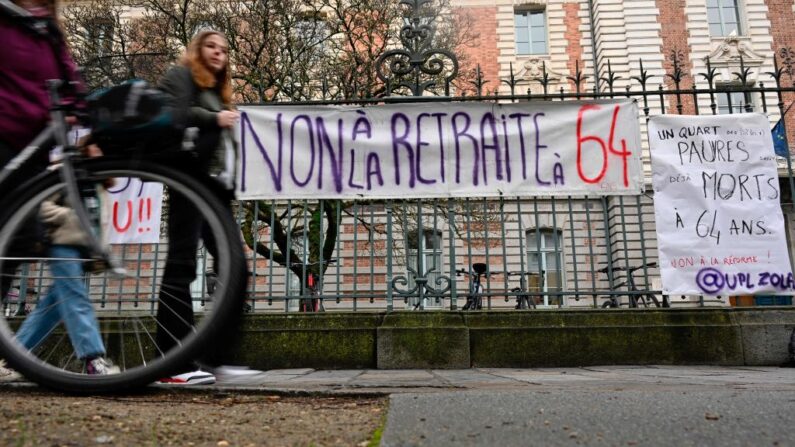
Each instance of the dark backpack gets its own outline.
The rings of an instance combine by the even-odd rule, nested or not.
[[[184,129],[175,124],[172,102],[168,94],[149,85],[146,81],[134,79],[115,86],[92,93],[87,98],[92,136],[92,141],[98,144],[106,154],[121,150],[140,149],[147,151],[158,151],[170,149],[181,140]]]

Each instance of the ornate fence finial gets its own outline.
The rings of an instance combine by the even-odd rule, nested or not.
[[[545,61],[542,61],[542,74],[540,77],[536,77],[532,80],[538,81],[542,86],[544,95],[548,95],[548,88],[552,80],[547,70]],[[530,90],[528,88],[528,95],[530,94]]]
[[[675,83],[677,90],[680,88],[680,84],[684,77],[688,75],[682,68],[685,58],[683,51],[676,49],[671,50],[671,61],[673,65],[673,69],[672,73],[667,74],[664,76],[668,77]]]
[[[795,51],[787,47],[779,49],[779,53],[781,57],[782,61],[785,68],[785,72],[792,78],[793,74],[793,65],[795,65]]]
[[[623,77],[617,75],[612,69],[611,62],[608,58],[608,69],[607,76],[600,77],[600,80],[606,83],[610,92],[613,93],[615,82]]]
[[[575,72],[574,76],[566,76],[567,79],[574,83],[576,92],[578,95],[581,91],[582,84],[587,80],[588,76],[584,75],[584,74],[580,69],[579,60],[575,60]]]
[[[432,48],[435,31],[434,21],[436,17],[421,14],[423,8],[433,0],[400,0],[400,4],[409,6],[409,13],[404,18],[405,23],[400,32],[400,41],[404,48],[387,51],[379,57],[376,63],[376,72],[380,80],[386,84],[390,83],[390,89],[396,87],[405,87],[411,90],[414,96],[421,96],[424,91],[436,86],[442,75],[444,80],[445,95],[449,95],[449,84],[458,74],[458,62],[456,56],[450,51],[436,48]],[[445,74],[446,62],[451,66]],[[387,95],[392,93],[388,90]]]

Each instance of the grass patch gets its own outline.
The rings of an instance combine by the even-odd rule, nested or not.
[[[380,447],[381,440],[386,423],[387,419],[387,413],[388,407],[384,412],[382,416],[378,426],[371,437],[366,447]]]

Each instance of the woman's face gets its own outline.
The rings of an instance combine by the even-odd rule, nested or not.
[[[224,69],[225,69],[228,59],[228,45],[225,39],[219,35],[215,34],[212,34],[205,39],[202,45],[201,52],[202,59],[208,68],[215,73],[218,73]]]

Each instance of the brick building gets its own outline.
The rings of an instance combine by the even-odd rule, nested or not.
[[[491,89],[499,85],[501,93],[509,93],[508,86],[501,81],[509,79],[511,66],[526,88],[538,93],[541,85],[531,80],[539,76],[544,65],[558,88],[570,89],[577,67],[588,77],[582,86],[583,90],[593,89],[595,78],[605,78],[609,68],[620,78],[615,84],[616,91],[633,84],[632,77],[640,76],[640,63],[653,78],[650,87],[656,88],[672,70],[674,50],[679,53],[681,67],[689,74],[706,72],[706,58],[720,73],[718,87],[731,88],[737,81],[731,72],[738,70],[740,55],[752,74],[748,83],[769,82],[760,73],[773,72],[773,54],[783,48],[792,48],[795,43],[795,34],[790,25],[795,19],[795,2],[788,0],[674,0],[640,1],[596,0],[584,1],[456,0],[454,4],[471,14],[480,37],[477,45],[467,51],[473,60],[477,60]],[[680,87],[708,87],[700,77],[686,76]],[[741,101],[757,103],[759,99],[739,97]]]

